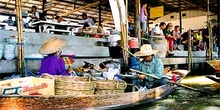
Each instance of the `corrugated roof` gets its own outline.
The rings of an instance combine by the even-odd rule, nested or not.
[[[60,14],[65,13],[83,6],[96,2],[100,1],[98,0],[47,0],[47,16],[48,18],[52,18],[52,16],[58,13]],[[160,6],[164,6],[165,15],[166,14],[179,11],[179,0],[149,0],[148,2],[148,6],[151,7]],[[207,0],[180,0],[181,10],[188,10],[195,9],[202,10],[206,11],[207,7]],[[80,15],[84,12],[85,12],[90,16],[95,17],[97,22],[98,20],[98,5],[94,5],[94,6],[80,10],[68,15],[67,18],[69,18],[73,21],[78,22],[76,21],[81,20],[81,16]],[[104,21],[103,25],[111,27],[114,26],[113,19],[108,1],[109,0],[102,0],[103,3],[101,9],[102,7],[102,17],[101,21]],[[23,6],[23,10],[26,10],[30,12],[31,10],[32,5],[33,5],[37,6],[39,12],[43,12],[42,11],[43,0],[22,0]],[[15,0],[1,0],[0,3],[0,9],[7,10],[5,11],[13,12],[15,8]],[[210,0],[210,11],[214,13],[217,13],[217,0]],[[129,0],[129,9],[130,15],[134,15],[133,14],[135,8],[134,3],[135,0]]]

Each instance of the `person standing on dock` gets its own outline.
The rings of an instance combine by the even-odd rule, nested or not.
[[[83,25],[83,29],[87,28],[85,27],[90,27],[94,25],[95,24],[94,20],[90,17],[88,17],[86,13],[84,13],[80,16],[82,16],[82,21],[81,19],[80,23],[83,23],[84,27]]]
[[[139,64],[139,71],[141,71],[145,73],[151,74],[162,79],[160,79],[157,80],[151,77],[149,77],[145,75],[138,75],[139,79],[134,82],[137,87],[139,88],[147,86],[146,87],[148,88],[155,87],[166,84],[169,81],[165,78],[162,78],[163,75],[164,67],[162,62],[161,59],[160,59],[155,56],[154,55],[158,53],[158,50],[153,50],[150,44],[145,44],[141,46],[140,51],[137,52],[133,55],[140,57],[144,58],[143,59]]]
[[[35,22],[39,20],[40,18],[39,12],[37,11],[37,7],[36,6],[32,6],[31,11],[31,15],[30,15],[32,23],[33,22]]]
[[[43,55],[48,55],[42,59],[39,73],[40,73],[41,76],[43,73],[47,73],[53,75],[69,75],[73,73],[74,72],[72,68],[68,68],[68,70],[65,69],[65,62],[60,58],[59,58],[62,52],[62,49],[66,47],[67,45],[67,40],[58,38],[59,37],[51,37],[45,41],[43,45],[39,48],[39,53]]]
[[[144,38],[147,31],[147,15],[148,17],[147,8],[147,3],[143,3],[140,11],[140,16],[141,30],[141,37],[143,37]]]

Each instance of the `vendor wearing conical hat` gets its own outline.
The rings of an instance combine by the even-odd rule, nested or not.
[[[160,78],[162,78],[163,74],[163,70],[164,68],[163,64],[161,60],[154,55],[158,53],[158,50],[153,50],[150,44],[145,44],[141,46],[140,51],[137,52],[133,55],[140,57],[144,58],[143,59],[139,64],[139,71],[141,71],[145,73],[151,74]],[[158,80],[157,80],[151,77],[149,77],[145,75],[139,75],[139,79],[136,83],[137,87],[141,88],[139,87],[143,86],[141,87],[146,86],[147,86],[146,84],[150,83],[154,85],[152,86],[159,86],[163,84],[161,83],[165,83]]]
[[[43,55],[48,55],[42,59],[39,73],[40,73],[41,76],[43,73],[47,73],[53,75],[70,75],[73,71],[72,67],[67,70],[65,69],[65,65],[64,61],[60,58],[59,58],[62,52],[62,49],[66,47],[67,45],[67,40],[58,38],[59,37],[51,37],[45,41],[43,45],[39,48],[39,53]]]

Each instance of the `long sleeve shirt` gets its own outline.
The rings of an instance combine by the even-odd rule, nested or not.
[[[40,73],[41,76],[43,73],[47,73],[53,75],[69,75],[66,70],[65,68],[65,64],[63,60],[59,58],[54,55],[50,55],[42,59],[39,73]]]
[[[162,78],[163,74],[163,71],[164,67],[162,61],[158,58],[154,56],[153,55],[153,59],[148,63],[144,61],[141,61],[139,65],[139,70],[146,73],[151,74],[160,78]],[[146,80],[151,82],[154,81],[154,78],[150,77],[146,77]]]

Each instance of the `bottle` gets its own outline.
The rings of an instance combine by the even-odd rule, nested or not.
[[[172,81],[176,82],[177,80],[177,79],[176,75],[173,75],[172,77]]]

